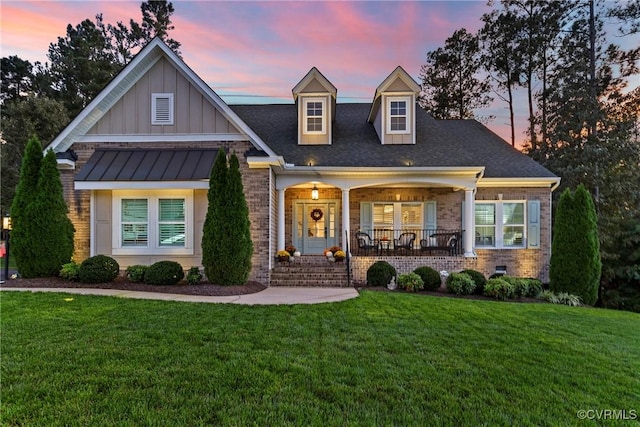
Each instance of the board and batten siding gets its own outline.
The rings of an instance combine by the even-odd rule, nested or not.
[[[87,134],[91,135],[182,134],[241,134],[238,130],[206,99],[197,87],[193,85],[174,67],[165,59],[161,59],[144,75],[133,86],[91,129]],[[174,125],[151,125],[151,97],[152,93],[174,93]]]

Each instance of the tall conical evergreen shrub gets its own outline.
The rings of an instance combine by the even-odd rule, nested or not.
[[[42,162],[36,197],[27,207],[27,216],[30,222],[30,230],[37,231],[38,244],[31,248],[35,256],[30,265],[28,274],[34,277],[49,277],[58,275],[63,264],[70,262],[73,254],[74,246],[74,234],[75,230],[72,223],[68,217],[68,208],[64,199],[63,190],[55,153],[49,149]]]
[[[36,255],[33,250],[39,243],[40,236],[36,230],[30,230],[30,222],[27,216],[27,206],[36,198],[41,165],[43,159],[42,146],[37,137],[33,136],[27,143],[22,161],[19,180],[12,203],[10,213],[12,221],[11,244],[11,251],[16,263],[18,270],[23,277],[30,272],[30,264]]]
[[[209,204],[204,226],[202,243],[203,257],[202,261],[208,280],[219,285],[240,285],[246,283],[251,269],[251,259],[253,252],[253,245],[251,240],[249,214],[244,193],[238,158],[234,153],[230,158],[229,166],[227,165],[226,154],[222,148],[218,153],[211,172],[208,196]]]
[[[210,282],[222,285],[224,276],[223,275],[224,268],[223,259],[226,253],[224,247],[229,234],[225,227],[224,216],[224,212],[226,208],[226,202],[225,189],[227,185],[227,179],[228,171],[226,159],[226,154],[224,149],[219,149],[210,175],[208,195],[208,208],[205,220],[202,239],[202,262],[207,278]]]
[[[597,299],[601,267],[595,207],[591,196],[584,186],[580,185],[574,195],[569,188],[563,192],[557,207],[553,231],[552,252],[550,263],[550,289],[555,292],[565,292],[580,296],[585,304],[593,305]]]
[[[225,270],[225,284],[232,285],[240,285],[246,283],[252,266],[251,260],[253,252],[253,245],[251,237],[249,213],[244,193],[241,174],[239,167],[239,161],[236,155],[232,154],[229,162],[229,166],[227,186],[227,195],[226,193],[228,207],[225,211],[227,226],[231,233],[225,244],[228,256],[226,258],[228,266]]]

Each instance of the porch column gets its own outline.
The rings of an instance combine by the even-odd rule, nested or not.
[[[340,240],[342,241],[342,247],[346,252],[349,233],[350,210],[349,209],[349,189],[342,189],[342,235]]]
[[[465,189],[465,206],[464,237],[463,241],[464,245],[464,257],[476,257],[473,247],[475,232],[474,226],[475,208],[474,189]]]
[[[285,189],[278,189],[278,204],[277,235],[277,246],[276,250],[283,250],[285,247]]]

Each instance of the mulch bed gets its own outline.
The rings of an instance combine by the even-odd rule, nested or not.
[[[264,290],[266,287],[258,282],[248,282],[247,284],[239,286],[226,286],[214,285],[207,282],[202,282],[197,285],[188,285],[185,280],[173,286],[158,286],[132,282],[125,277],[119,276],[113,282],[105,283],[89,284],[67,281],[57,277],[47,278],[23,279],[25,278],[11,279],[0,285],[0,288],[82,288],[115,289],[119,290],[153,292],[189,295],[214,296],[227,296],[251,294]]]

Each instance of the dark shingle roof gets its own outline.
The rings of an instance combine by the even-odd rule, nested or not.
[[[397,167],[406,166],[408,160],[416,167],[486,166],[484,177],[555,177],[550,171],[509,145],[486,127],[474,120],[435,120],[421,108],[416,109],[417,144],[405,145],[382,145],[372,124],[367,121],[371,104],[337,104],[331,145],[297,145],[297,113],[295,104],[277,104],[273,105],[230,105],[235,113],[270,147],[288,163],[305,166],[311,161],[317,166],[354,167]]]
[[[165,149],[98,149],[92,155],[75,178],[76,181],[185,181],[208,180],[218,149],[169,150]]]

